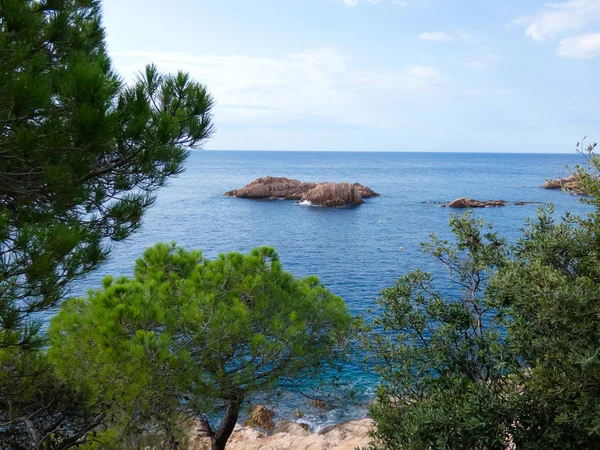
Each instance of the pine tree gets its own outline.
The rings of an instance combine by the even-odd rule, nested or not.
[[[95,0],[0,0],[0,442],[9,448],[66,448],[78,444],[85,434],[103,420],[103,415],[83,400],[83,394],[56,379],[43,350],[40,315],[54,307],[67,295],[72,282],[98,268],[107,257],[114,242],[127,238],[140,226],[144,212],[153,202],[156,190],[181,171],[189,148],[200,146],[213,132],[211,110],[213,101],[204,86],[194,82],[185,74],[163,75],[151,64],[130,84],[124,83],[112,68],[105,46],[99,1]]]
[[[59,368],[61,378],[91,393],[92,402],[109,404],[112,429],[108,438],[118,436],[117,444],[130,434],[157,432],[159,442],[177,449],[176,428],[172,425],[187,417],[203,422],[215,450],[223,450],[238,419],[244,401],[259,393],[264,394],[276,391],[283,380],[304,384],[312,382],[328,368],[335,367],[344,350],[353,323],[342,299],[332,294],[314,276],[299,280],[283,270],[274,250],[265,246],[246,255],[231,253],[212,260],[204,259],[199,252],[189,252],[173,246],[160,244],[149,249],[136,264],[133,278],[105,279],[103,288],[90,293],[88,297],[67,302],[52,323],[50,357]]]
[[[42,1],[0,0],[0,274],[0,347],[35,345],[40,325],[26,320],[56,305],[71,282],[97,268],[107,258],[112,242],[125,239],[140,226],[144,211],[154,201],[153,193],[173,175],[180,173],[187,154],[185,148],[200,145],[212,132],[210,109],[213,101],[204,87],[190,80],[186,73],[163,77],[154,66],[148,66],[133,85],[126,86],[114,71],[106,51],[98,0],[48,0]]]

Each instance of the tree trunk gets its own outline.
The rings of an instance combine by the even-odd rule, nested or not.
[[[35,444],[36,448],[40,446],[41,440],[38,431],[35,426],[32,419],[28,417],[23,419],[23,420],[27,427],[29,433],[31,437]]]
[[[211,450],[225,450],[226,444],[233,431],[238,419],[241,407],[242,399],[237,399],[233,401],[230,401],[226,411],[225,416],[219,428],[212,437],[212,445]]]

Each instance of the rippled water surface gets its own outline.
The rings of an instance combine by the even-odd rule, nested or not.
[[[187,248],[201,249],[208,258],[229,251],[246,252],[257,246],[267,245],[275,247],[285,268],[297,276],[316,274],[329,289],[342,297],[354,313],[361,313],[373,305],[379,291],[394,282],[398,276],[418,267],[443,276],[431,259],[422,253],[419,245],[433,232],[448,237],[448,220],[452,210],[440,207],[438,203],[460,197],[548,202],[553,202],[559,215],[567,210],[582,212],[586,209],[575,196],[539,188],[546,178],[567,175],[565,166],[583,162],[577,154],[546,155],[532,154],[365,153],[259,152],[198,152],[191,153],[186,165],[186,171],[160,192],[156,203],[146,216],[142,229],[130,239],[116,247],[108,263],[76,288],[78,292],[97,285],[105,274],[131,274],[135,259],[141,256],[145,248],[161,241],[174,241]],[[301,206],[292,201],[249,200],[223,197],[223,192],[243,186],[256,178],[269,175],[295,178],[304,181],[358,181],[380,193],[381,197],[368,199],[363,206],[347,209],[329,209]],[[516,239],[524,220],[535,215],[536,205],[478,209],[474,214],[492,222],[497,230],[511,240]],[[349,367],[345,376],[365,385],[373,385],[372,379],[355,367]],[[339,420],[338,411],[321,417],[309,415],[306,420],[321,424]],[[349,416],[360,414],[360,410],[350,410]],[[294,405],[290,399],[287,410]]]

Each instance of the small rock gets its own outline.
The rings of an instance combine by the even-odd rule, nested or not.
[[[313,399],[311,402],[311,406],[315,408],[323,409],[327,409],[328,408],[325,402],[321,400],[317,399]]]
[[[498,207],[505,206],[507,202],[504,200],[492,200],[482,201],[474,199],[466,198],[460,198],[452,201],[443,206],[454,208],[473,208],[494,207]]]
[[[245,425],[248,426],[260,427],[266,430],[270,430],[275,426],[272,420],[274,415],[274,411],[269,409],[264,406],[260,405],[256,405],[252,407]]]
[[[272,430],[272,434],[283,433],[288,433],[293,435],[302,436],[309,436],[308,428],[308,424],[303,423],[299,423],[287,421],[282,421]]]
[[[298,409],[295,409],[294,411],[294,415],[299,418],[300,418],[304,417],[304,413]]]

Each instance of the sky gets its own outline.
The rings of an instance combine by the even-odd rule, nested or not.
[[[552,2],[530,0],[104,0],[103,7],[108,49],[116,69],[127,80],[153,62],[164,72],[184,71],[206,86],[215,99],[214,120],[217,132],[203,148],[213,150],[449,151],[482,152],[571,152],[584,136],[600,141],[600,0],[575,0]]]

